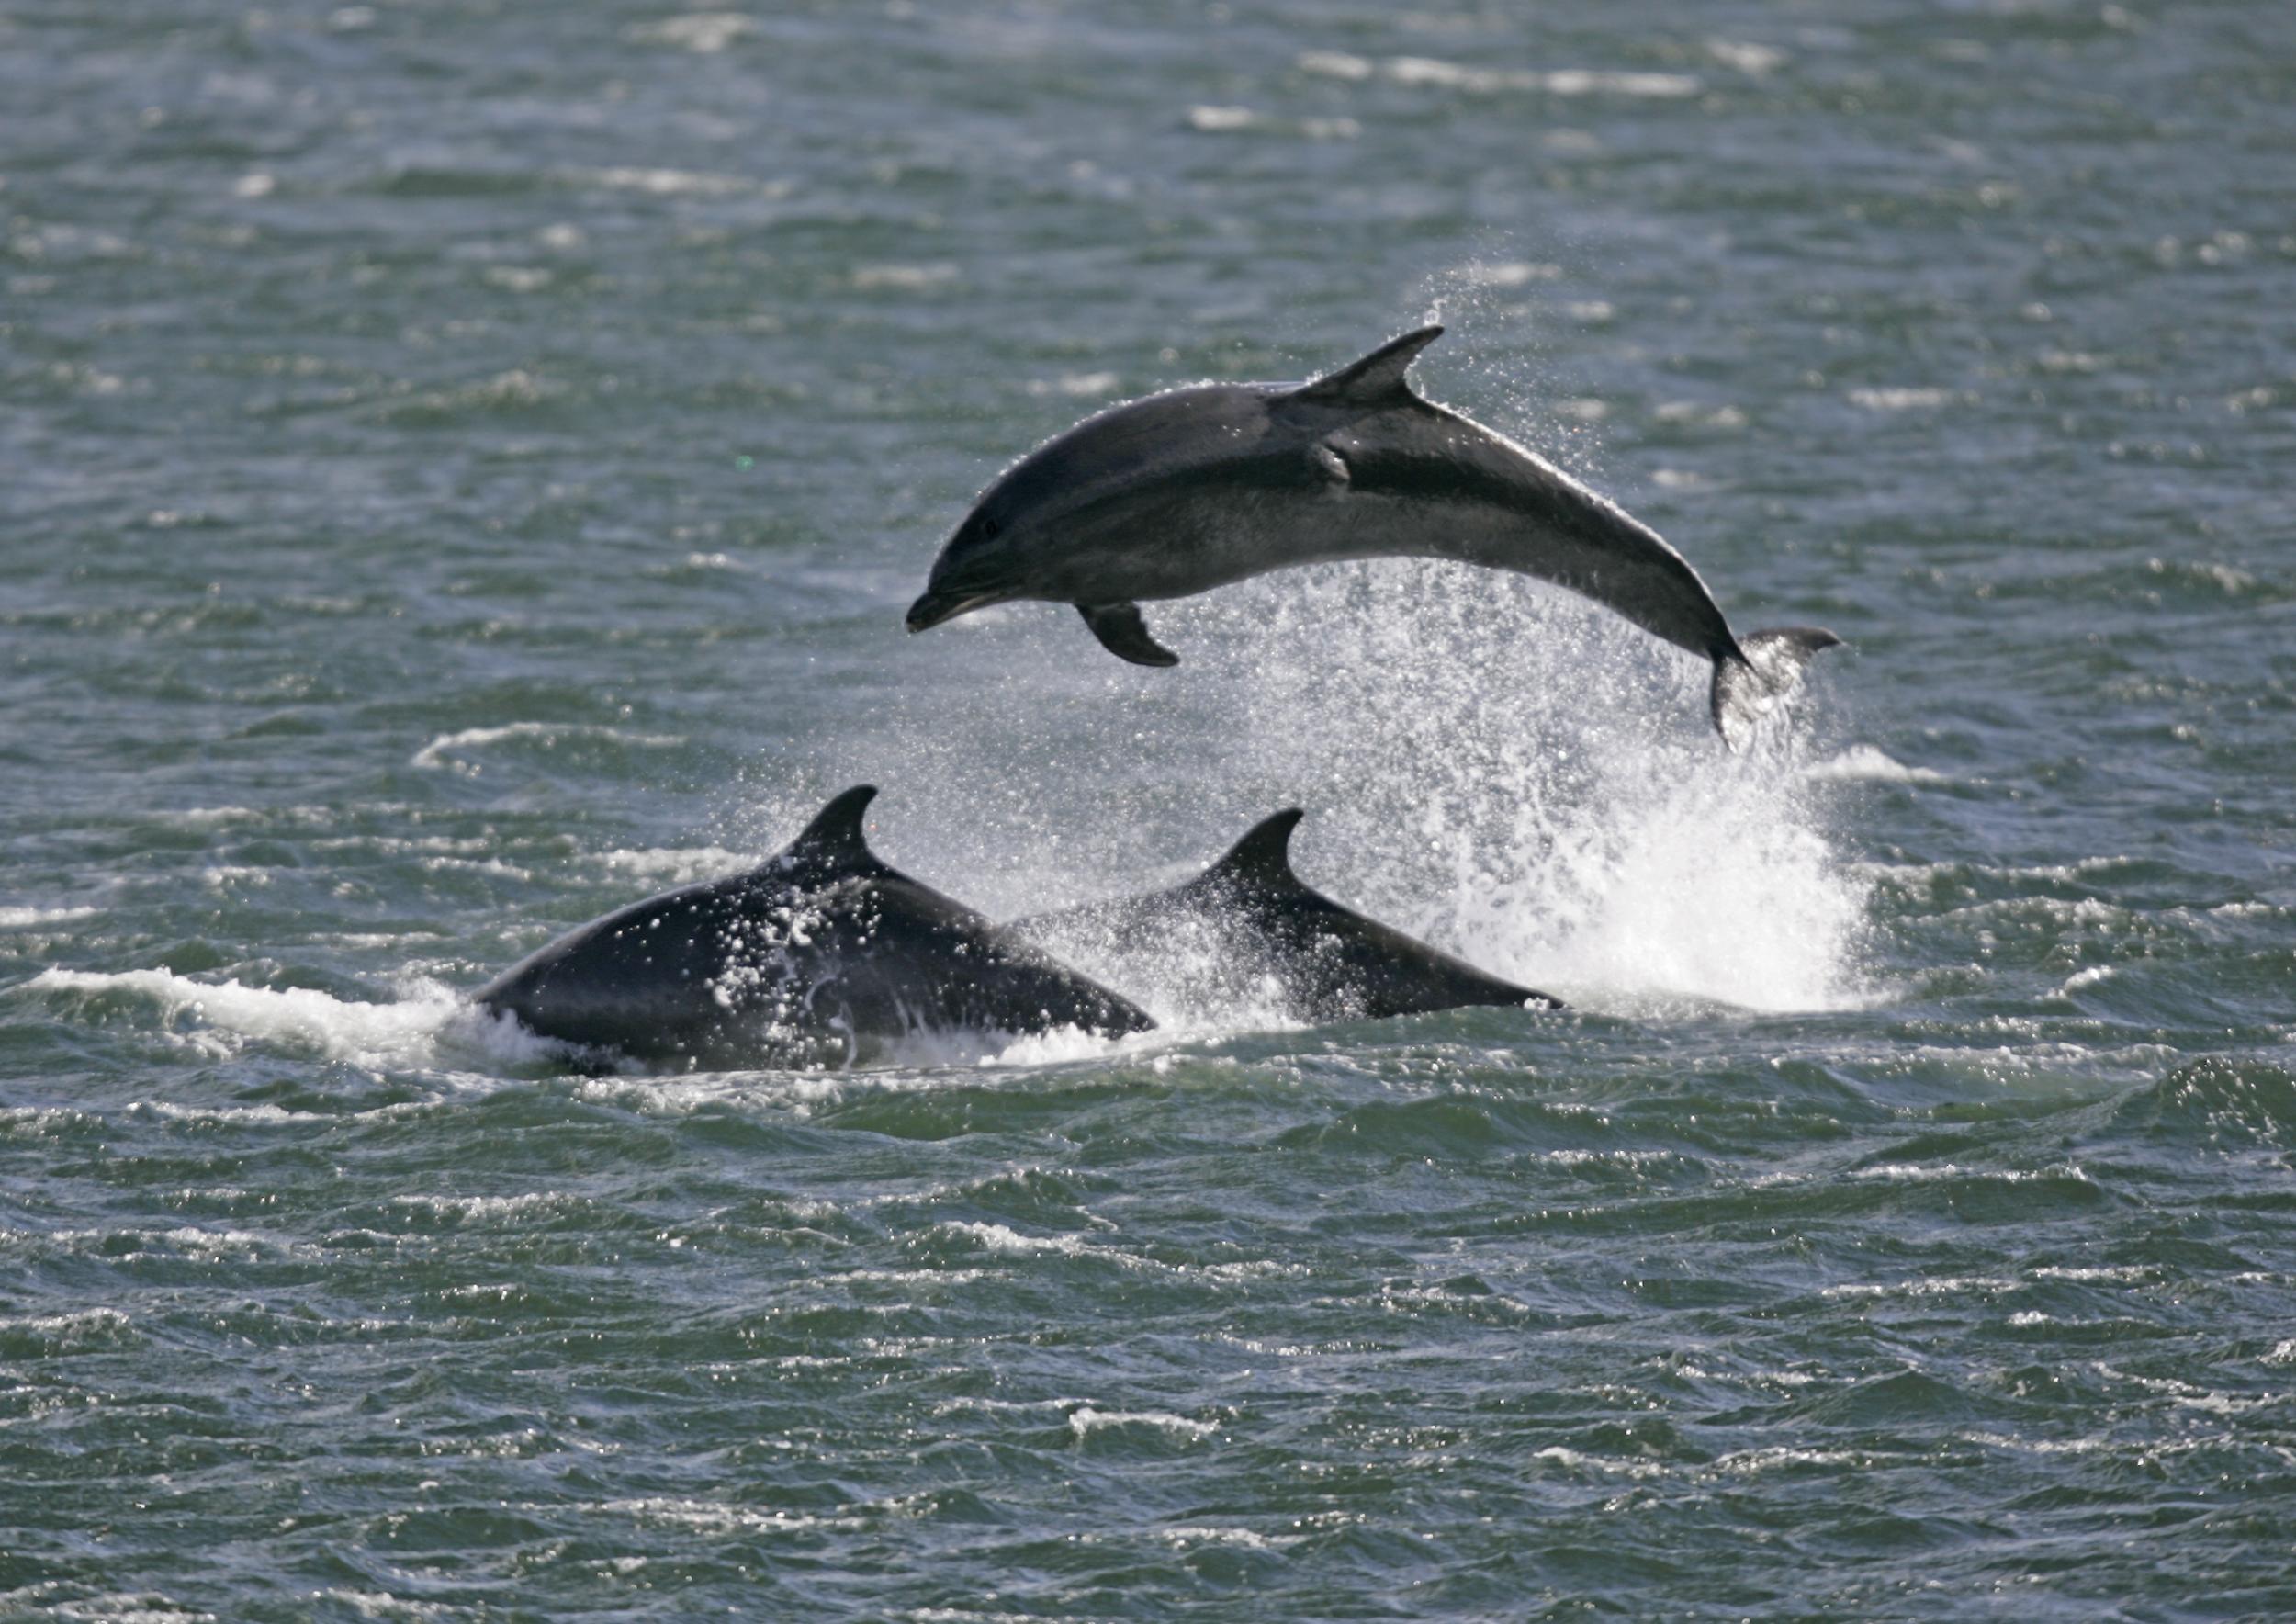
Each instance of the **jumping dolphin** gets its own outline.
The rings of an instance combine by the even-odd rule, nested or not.
[[[1009,928],[1041,943],[1128,957],[1154,955],[1183,982],[1183,998],[1232,1007],[1273,1001],[1291,1019],[1318,1023],[1426,1012],[1473,1005],[1563,1007],[1552,997],[1487,975],[1464,962],[1348,908],[1303,884],[1289,866],[1289,841],[1304,813],[1292,807],[1264,819],[1201,875],[1166,891],[1092,904],[1015,920]]]
[[[868,849],[861,819],[876,789],[862,784],[836,796],[786,849],[758,869],[645,899],[569,932],[512,966],[473,996],[476,1002],[548,1038],[654,1063],[725,1067],[856,1061],[887,1039],[922,1031],[975,1030],[1029,1034],[1071,1025],[1110,1036],[1149,1030],[1154,1021],[1131,1003],[1065,968],[966,907],[885,865]]]
[[[1101,412],[1038,448],[992,483],[942,548],[906,624],[915,633],[984,606],[1019,599],[1073,603],[1107,649],[1138,665],[1170,666],[1178,659],[1148,634],[1138,602],[1179,598],[1286,566],[1389,556],[1434,557],[1528,574],[1585,595],[1654,635],[1714,663],[1709,705],[1716,729],[1734,746],[1795,682],[1807,658],[1840,639],[1818,627],[1784,627],[1735,637],[1696,571],[1652,529],[1523,446],[1413,392],[1405,377],[1412,359],[1445,330],[1429,325],[1391,341],[1354,364],[1304,384],[1206,384],[1166,391]]]

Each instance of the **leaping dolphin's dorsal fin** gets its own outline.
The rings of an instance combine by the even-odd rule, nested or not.
[[[783,859],[819,862],[873,861],[862,828],[862,815],[878,793],[875,785],[864,784],[847,789],[826,806],[782,853]]]
[[[1305,813],[1296,806],[1280,811],[1255,826],[1202,877],[1206,880],[1266,887],[1275,885],[1296,887],[1300,884],[1289,863],[1289,840]]]
[[[1444,333],[1442,325],[1430,325],[1398,337],[1349,366],[1312,380],[1295,390],[1292,399],[1321,404],[1367,407],[1390,406],[1418,400],[1406,380],[1407,370],[1420,352]]]

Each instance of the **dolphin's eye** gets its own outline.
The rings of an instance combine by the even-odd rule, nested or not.
[[[993,517],[984,515],[977,525],[976,535],[981,541],[993,541],[999,533],[999,526]]]

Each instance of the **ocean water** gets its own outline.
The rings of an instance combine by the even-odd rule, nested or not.
[[[2296,1616],[2296,15],[2271,4],[1421,5],[537,6],[6,0],[0,57],[0,1615],[88,1618],[2266,1618]],[[1305,1029],[1131,985],[1166,1021],[1150,1040],[923,1043],[851,1074],[582,1075],[458,997],[572,922],[773,850],[832,792],[866,780],[888,859],[999,917],[1170,881],[1291,803],[1311,883],[1572,1006]],[[1434,317],[1421,387],[1563,461],[1670,536],[1741,626],[1814,621],[1849,638],[1758,750],[1718,750],[1694,662],[1577,601],[1524,581],[1405,561],[1288,572],[1149,613],[1177,670],[1120,665],[1062,608],[1017,605],[910,638],[900,615],[969,498],[1013,457],[1102,403],[1192,378],[1303,377]]]

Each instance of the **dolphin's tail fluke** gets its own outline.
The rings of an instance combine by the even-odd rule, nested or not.
[[[1739,640],[1739,651],[1716,655],[1710,694],[1711,713],[1715,726],[1730,750],[1741,749],[1751,739],[1759,723],[1799,684],[1805,664],[1818,652],[1843,642],[1830,631],[1807,626],[1757,630]]]

